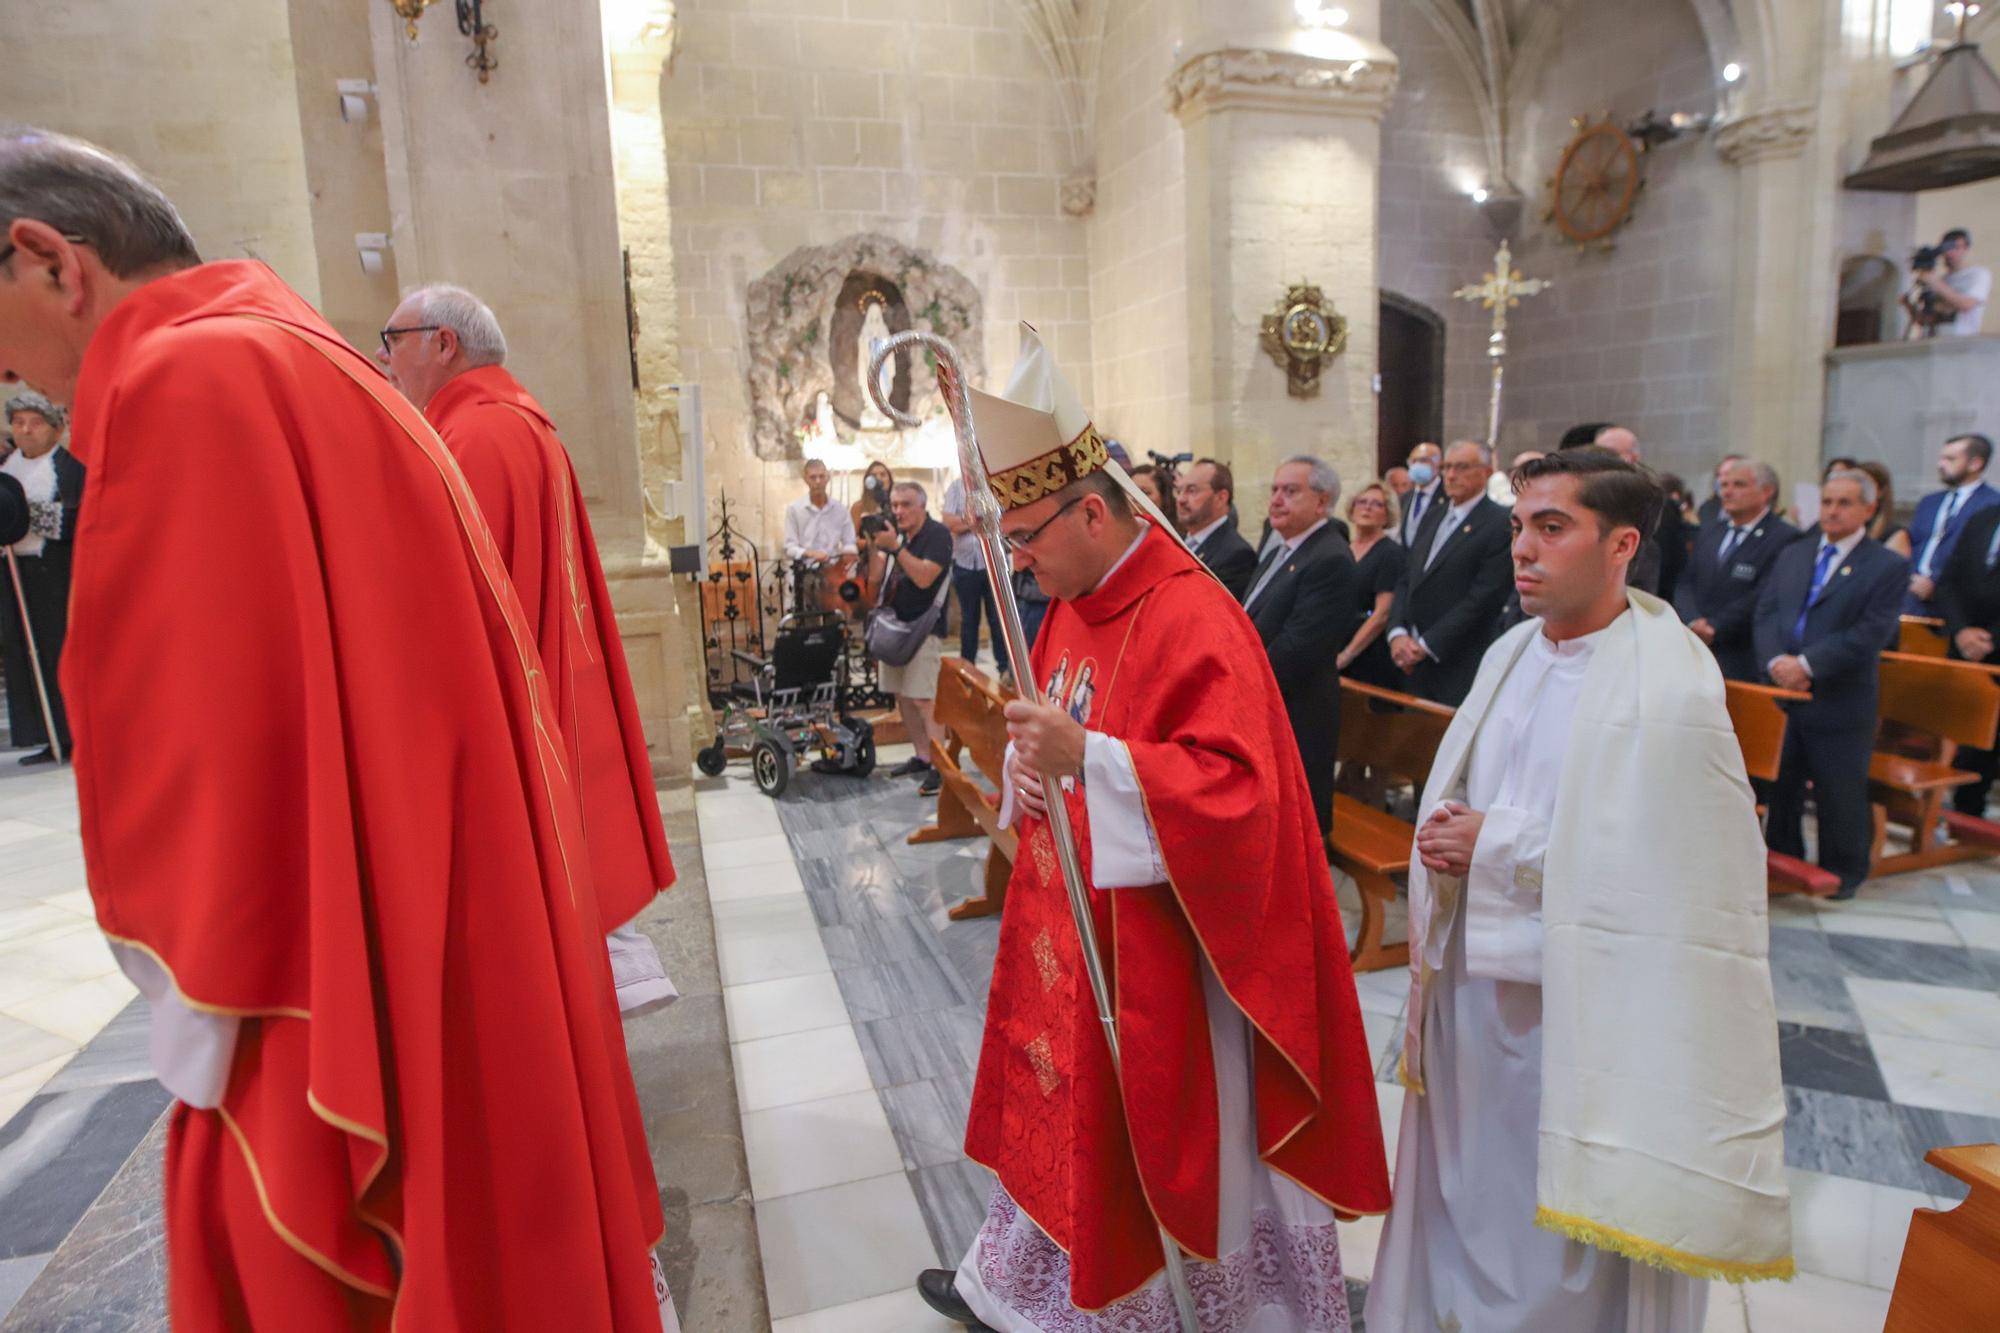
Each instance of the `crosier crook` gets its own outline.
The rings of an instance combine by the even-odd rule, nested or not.
[[[977,442],[961,364],[952,345],[940,335],[910,329],[885,339],[869,361],[867,387],[877,406],[901,427],[918,428],[922,421],[889,402],[880,385],[883,364],[902,349],[923,346],[950,374],[939,383],[954,427],[966,503],[980,543],[1010,661],[1024,666],[1031,660],[1009,572],[1011,564],[1000,529],[1000,513]],[[1096,1009],[1119,1086],[1123,1086],[1116,1019],[1098,945],[1090,901],[1067,805],[1058,795],[1047,802],[1048,819]],[[1183,1333],[1201,1333],[1180,1248],[1164,1228],[1159,1229],[1168,1282]],[[1031,704],[1046,702],[1031,668],[1017,671],[1016,681]],[[1149,502],[1140,501],[1166,532],[1175,531]],[[1128,492],[1138,493],[1114,462],[1108,465]]]

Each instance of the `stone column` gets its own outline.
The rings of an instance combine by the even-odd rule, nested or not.
[[[1733,339],[1728,399],[1728,439],[1716,441],[1716,452],[1739,451],[1773,465],[1787,482],[1814,479],[1819,473],[1823,403],[1823,354],[1832,337],[1831,283],[1819,279],[1824,247],[1810,234],[1814,224],[1801,214],[1800,201],[1821,197],[1806,147],[1813,137],[1815,118],[1810,106],[1780,103],[1733,118],[1716,132],[1717,151],[1738,169]]]
[[[684,771],[689,761],[683,663],[693,630],[682,628],[663,554],[645,536],[602,29],[597,0],[548,0],[504,9],[493,51],[500,63],[483,85],[464,61],[471,48],[443,6],[423,18],[415,43],[387,5],[370,6],[394,248],[399,276],[408,285],[447,280],[475,291],[493,307],[509,340],[508,366],[548,409],[568,448],[585,496],[612,595],[637,698],[658,771]]]
[[[1377,207],[1380,123],[1397,80],[1396,58],[1379,43],[1376,4],[1348,3],[1348,23],[1336,32],[1275,29],[1239,38],[1225,28],[1184,59],[1168,83],[1168,105],[1185,128],[1189,448],[1231,460],[1241,486],[1241,507],[1252,516],[1278,459],[1309,451],[1332,460],[1349,486],[1374,473],[1377,418]],[[1316,284],[1347,325],[1346,350],[1321,369],[1318,391],[1308,398],[1290,396],[1285,370],[1260,347],[1261,323],[1294,283]]]

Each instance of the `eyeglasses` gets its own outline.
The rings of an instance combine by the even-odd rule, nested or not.
[[[435,331],[443,326],[427,325],[395,326],[385,327],[379,331],[379,335],[384,355],[392,354],[392,338],[401,334]]]
[[[0,248],[0,266],[4,266],[16,252],[18,247],[10,242]],[[68,233],[62,233],[62,238],[70,243],[80,245],[89,245],[93,244],[87,238],[80,235]]]
[[[1026,533],[1004,537],[1009,549],[1025,549],[1033,544],[1047,529],[1067,512],[1088,497],[1080,495],[1065,503],[1047,520]]]

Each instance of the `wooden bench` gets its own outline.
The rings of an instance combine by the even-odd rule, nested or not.
[[[1947,820],[1944,802],[1949,791],[1978,779],[1951,763],[1959,746],[1992,747],[2000,720],[2000,684],[1994,667],[1905,652],[1884,652],[1880,663],[1877,741],[1869,770],[1870,799],[1878,806],[1870,874],[1885,875],[1995,855],[2000,849],[2000,827],[1981,819],[1955,815]],[[1884,852],[1887,823],[1909,830],[1909,849],[1895,855]]]
[[[1408,965],[1408,943],[1382,944],[1385,909],[1401,891],[1396,877],[1407,875],[1415,830],[1410,823],[1337,789],[1333,798],[1333,826],[1327,840],[1331,862],[1356,881],[1363,920],[1351,956],[1352,970],[1362,972]],[[1454,710],[1440,704],[1343,678],[1338,756],[1344,770],[1351,764],[1411,784],[1421,793]]]
[[[1786,722],[1781,702],[1808,699],[1807,693],[1739,681],[1726,681],[1726,703],[1750,779],[1775,782],[1781,764]],[[1838,877],[1803,860],[1767,850],[1767,888],[1771,895],[1802,892],[1818,896],[1829,896],[1839,889]]]
[[[942,744],[933,741],[931,758],[941,777],[936,820],[912,833],[907,842],[916,844],[983,836],[991,839],[982,896],[970,898],[948,909],[951,920],[992,915],[1000,911],[1019,842],[1016,832],[999,826],[999,791],[1004,780],[1002,770],[1008,739],[1003,709],[1014,696],[958,657],[944,657],[941,663],[934,706],[936,719],[948,736]],[[992,792],[972,775],[982,775]]]
[[[1952,1210],[1916,1209],[1913,1213],[1883,1333],[1957,1333],[1961,1330],[1992,1329],[2000,1308],[2000,1144],[1937,1148],[1926,1154],[1926,1162],[1970,1185],[1969,1197]]]
[[[1948,654],[1948,641],[1944,632],[1944,621],[1940,618],[1905,615],[1900,618],[1898,651],[1907,654],[1945,658]]]

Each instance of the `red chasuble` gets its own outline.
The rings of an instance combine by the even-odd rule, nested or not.
[[[631,920],[673,877],[636,701],[589,521],[567,452],[545,411],[504,367],[488,366],[462,373],[443,385],[424,410],[463,471],[507,566],[549,675],[582,805],[591,872],[607,932]]]
[[[1239,607],[1181,546],[1154,531],[1097,590],[1051,606],[1032,651],[1036,679],[1083,724],[1127,743],[1169,882],[1092,893],[1122,1043],[1123,1085],[1113,1078],[1047,823],[1027,819],[1008,890],[967,1137],[967,1154],[994,1170],[1011,1197],[1071,1258],[1071,1303],[1096,1310],[1134,1291],[1162,1268],[1159,1225],[1199,1259],[1218,1259],[1219,1116],[1199,961],[1204,958],[1254,1029],[1255,1132],[1260,1160],[1347,1216],[1386,1211],[1390,1194],[1371,1067],[1337,903],[1287,716],[1256,633]],[[1090,832],[1082,793],[1067,797],[1089,876]]]
[[[167,1172],[170,1313],[176,1329],[557,1329],[635,1333],[660,1327],[648,1256],[663,1224],[617,1011],[570,765],[534,636],[463,476],[421,415],[262,264],[225,261],[153,281],[115,307],[89,345],[77,389],[74,448],[94,476],[78,544],[64,681],[75,715],[83,843],[97,918],[108,935],[157,957],[189,1007],[244,1016],[227,1091],[218,1110],[176,1108]]]

